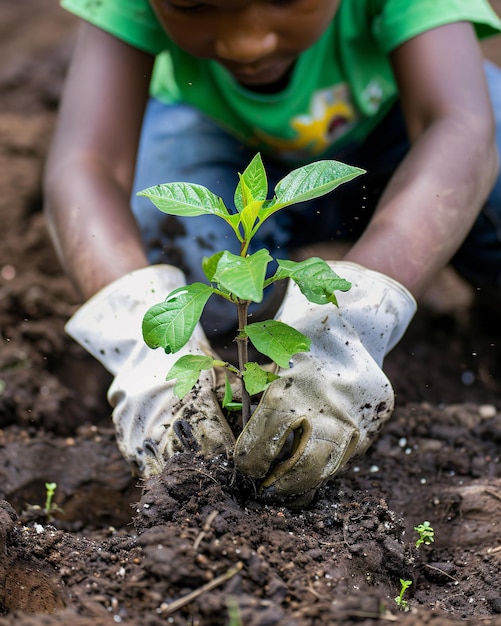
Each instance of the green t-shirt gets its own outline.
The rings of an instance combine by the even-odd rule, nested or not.
[[[157,56],[151,86],[151,95],[165,102],[187,102],[202,111],[250,147],[291,163],[298,163],[329,156],[330,152],[352,142],[361,140],[376,126],[394,103],[398,95],[388,56],[393,49],[417,34],[451,22],[468,21],[474,23],[479,39],[501,32],[501,22],[486,0],[343,0],[332,22],[319,40],[298,57],[289,84],[283,91],[273,94],[258,94],[239,85],[224,68],[215,61],[194,58],[175,45],[161,27],[147,0],[61,0],[62,7],[132,45]]]

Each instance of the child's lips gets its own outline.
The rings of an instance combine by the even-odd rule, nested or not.
[[[259,67],[255,67],[227,68],[228,70],[237,81],[245,85],[264,85],[273,83],[279,80],[287,71],[291,63],[280,62],[276,62]]]

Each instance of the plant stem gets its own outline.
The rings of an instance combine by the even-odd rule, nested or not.
[[[45,511],[48,522],[52,521],[51,511],[52,509],[52,500],[54,496],[57,485],[55,482],[45,482],[46,494]]]
[[[245,387],[242,375],[245,365],[248,361],[248,338],[244,332],[244,328],[247,323],[248,315],[249,301],[240,301],[237,303],[238,319],[238,334],[236,338],[237,344],[238,360],[239,376],[241,383],[242,405],[242,424],[244,427],[250,417],[251,409],[251,401],[249,393]]]

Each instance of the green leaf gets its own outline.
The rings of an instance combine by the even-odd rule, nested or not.
[[[179,358],[170,369],[167,375],[166,380],[178,379],[173,389],[175,393],[179,398],[183,398],[194,387],[200,376],[201,370],[210,370],[213,366],[213,357],[202,355],[186,355]]]
[[[225,384],[225,391],[224,396],[222,402],[222,407],[228,411],[241,411],[242,407],[242,402],[233,401],[233,394],[230,382],[226,375]]]
[[[253,229],[263,203],[262,201],[255,200],[246,205],[242,210],[240,214],[241,220],[242,225],[244,230],[244,238],[247,242],[251,238],[252,230]]]
[[[267,265],[273,259],[267,250],[261,249],[255,253],[246,257],[235,255],[227,251],[224,252],[219,260],[216,271],[212,279],[235,296],[243,300],[249,300],[255,302],[261,302],[263,295],[263,287]]]
[[[236,189],[234,198],[235,206],[239,212],[250,202],[254,200],[262,201],[266,200],[268,189],[268,183],[266,173],[259,152],[254,157],[243,173],[240,176],[240,181]]]
[[[290,278],[298,285],[301,291],[309,301],[318,304],[334,303],[337,307],[337,300],[334,294],[334,290],[343,291],[348,291],[351,287],[351,283],[338,276],[324,260],[317,257],[312,257],[301,262],[297,262],[285,260],[276,260],[279,266],[275,275],[271,278],[269,282],[274,282],[281,279]]]
[[[233,398],[233,394],[230,382],[227,375],[226,377],[225,375],[225,391],[224,396],[222,402],[222,407],[224,408],[231,403],[232,403]]]
[[[158,209],[167,214],[179,216],[197,216],[210,214],[214,214],[223,217],[230,215],[221,198],[203,186],[193,183],[173,182],[158,185],[148,188],[137,193],[138,196],[143,196],[149,198]]]
[[[229,402],[224,408],[228,411],[241,411],[243,406],[243,402]]]
[[[342,184],[366,172],[365,170],[332,160],[325,160],[315,162],[294,170],[279,182],[275,188],[275,198],[267,203],[261,212],[261,220],[267,219],[270,215],[283,208],[290,205],[319,197],[326,194]]]
[[[164,302],[155,305],[148,310],[143,319],[142,327],[143,339],[150,348],[162,347],[166,353],[174,353],[181,349],[191,337],[203,311],[204,306],[214,291],[211,287],[202,283],[193,283],[193,284],[181,287],[171,292]]]
[[[235,191],[234,198],[235,206],[239,213],[250,203],[254,200],[252,193],[245,180],[242,175],[239,174],[239,183]]]
[[[221,251],[209,257],[204,257],[202,260],[202,268],[209,282],[215,282],[214,277],[218,264],[220,259],[224,252]]]
[[[229,214],[229,216],[223,219],[230,225],[239,241],[242,242],[243,238],[240,232],[239,228],[241,219],[239,213]]]
[[[244,330],[255,347],[259,352],[267,356],[283,368],[288,368],[290,360],[296,353],[309,351],[311,344],[311,340],[300,332],[288,325],[282,322],[271,320],[262,322],[258,322],[244,326]]]
[[[256,363],[252,362],[245,363],[245,368],[242,374],[245,387],[249,394],[253,396],[265,390],[269,384],[281,377],[263,369]]]

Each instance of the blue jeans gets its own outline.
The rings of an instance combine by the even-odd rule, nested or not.
[[[182,268],[189,283],[197,281],[207,282],[200,265],[203,258],[225,249],[239,254],[239,243],[223,220],[211,215],[183,218],[168,216],[156,209],[148,199],[134,195],[137,191],[160,183],[183,181],[201,184],[223,198],[227,207],[233,207],[233,195],[241,173],[255,154],[194,109],[185,105],[165,105],[153,99],[149,102],[144,121],[132,197],[132,208],[141,230],[151,263],[169,263]],[[342,149],[329,157],[367,169],[367,174],[339,187],[334,193],[316,200],[299,204],[277,213],[264,224],[254,240],[252,252],[265,246],[275,258],[287,258],[289,249],[321,241],[345,240],[354,241],[361,235],[370,219],[380,195],[409,147],[402,115],[398,103],[378,128],[361,144]],[[452,261],[459,273],[476,286],[501,285],[501,176],[499,176],[484,208],[471,231]],[[234,306],[222,299],[211,298],[206,306],[202,320],[206,333],[212,338],[228,331],[235,326]],[[501,148],[501,69],[487,62],[485,69],[496,117],[497,145]],[[269,180],[269,198],[277,182],[290,171],[290,167],[264,158]],[[265,310],[272,294],[270,289],[262,306],[254,305],[255,315]]]

